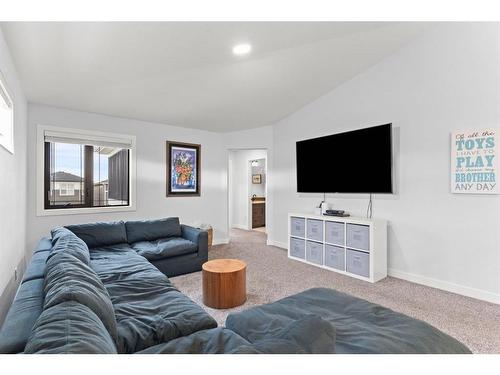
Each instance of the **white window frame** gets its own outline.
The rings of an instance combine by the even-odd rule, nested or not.
[[[14,103],[7,87],[3,74],[0,71],[0,100],[4,101],[5,100],[8,107],[10,107],[11,114],[10,119],[10,123],[6,131],[2,132],[2,128],[0,126],[0,146],[4,147],[6,150],[12,154],[14,154]]]
[[[43,125],[37,125],[36,152],[36,198],[37,216],[55,216],[60,215],[83,214],[136,211],[136,136],[82,129],[65,128]],[[121,140],[125,143],[131,144],[129,151],[129,206],[120,206],[72,208],[52,209],[45,209],[44,188],[44,167],[44,152],[45,132],[56,132],[72,138],[86,137],[86,139],[94,139],[105,140],[107,138],[114,142]]]

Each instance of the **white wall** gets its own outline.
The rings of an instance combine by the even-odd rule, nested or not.
[[[293,211],[311,212],[321,199],[319,195],[297,194],[295,176],[295,142],[299,140],[364,127],[392,122],[395,129],[397,195],[374,197],[374,216],[389,220],[389,267],[392,275],[490,300],[500,302],[500,196],[456,195],[450,193],[450,132],[455,130],[491,127],[500,128],[500,26],[496,24],[462,24],[440,26],[370,69],[275,125],[272,174],[274,194],[273,236],[277,243],[287,245],[287,213]],[[364,215],[368,201],[365,195],[329,195],[327,199],[335,208],[344,209],[355,215]]]
[[[88,222],[162,217],[174,215],[180,217],[183,223],[207,223],[213,225],[215,232],[215,243],[226,242],[228,238],[228,204],[227,175],[229,150],[236,148],[269,148],[272,144],[272,129],[267,127],[238,132],[222,134],[153,123],[76,111],[35,104],[30,104],[28,110],[28,143],[29,147],[28,164],[29,179],[27,224],[30,229],[27,234],[28,251],[31,252],[39,239],[49,233],[50,229],[58,225]],[[49,216],[36,216],[35,186],[35,156],[36,129],[38,124],[65,127],[87,129],[137,135],[137,212],[127,212]],[[202,177],[202,197],[165,198],[165,140],[183,141],[202,144]]]
[[[14,278],[14,269],[21,264],[22,267],[25,254],[26,204],[26,134],[27,108],[26,99],[23,92],[7,46],[0,30],[0,70],[4,77],[8,89],[14,104],[14,154],[9,153],[6,149],[0,146],[0,175],[1,179],[0,186],[0,297]],[[4,311],[3,300],[0,309],[0,324]],[[11,292],[5,298],[10,299]],[[24,271],[20,269],[20,274]]]
[[[266,158],[267,150],[231,150],[229,153],[229,221],[231,227],[243,229],[251,229],[251,210],[250,199],[252,195],[251,187],[252,187],[250,176],[251,174],[250,160]]]
[[[500,29],[496,24],[447,24],[434,30],[358,76],[273,126],[231,133],[219,134],[36,105],[29,105],[27,221],[28,253],[32,250],[39,238],[57,225],[105,220],[160,217],[176,215],[184,222],[206,222],[214,225],[216,241],[227,239],[228,215],[228,152],[233,149],[267,149],[267,219],[268,243],[286,245],[287,224],[286,216],[289,211],[311,211],[321,199],[320,195],[297,194],[295,187],[295,140],[391,122],[395,125],[396,195],[374,197],[374,216],[389,219],[389,266],[392,274],[458,292],[500,302],[500,197],[454,195],[449,192],[449,135],[452,130],[500,126]],[[126,213],[35,217],[35,136],[37,124],[73,127],[137,135],[138,161],[137,211]],[[1,197],[13,197],[1,200],[0,225],[2,261],[0,265],[0,291],[5,286],[23,255],[25,247],[24,208],[26,193],[25,153],[26,149],[25,118],[26,104],[4,42],[0,37],[0,66],[16,99],[16,153],[13,157],[0,149],[0,167],[5,183],[0,185]],[[202,196],[198,198],[165,198],[165,144],[166,139],[202,143]],[[353,195],[329,195],[328,200],[334,207],[345,209],[356,215],[364,215],[368,197]]]
[[[179,216],[182,223],[208,223],[214,227],[215,242],[227,240],[227,225],[225,209],[221,209],[226,201],[226,186],[225,173],[227,162],[227,156],[223,147],[221,147],[220,135],[214,133],[159,124],[68,110],[40,105],[29,104],[28,156],[29,186],[28,194],[27,241],[29,248],[33,249],[39,239],[49,234],[50,229],[56,226],[88,222]],[[36,129],[38,124],[95,130],[134,135],[137,137],[137,210],[132,212],[102,213],[36,217],[35,197],[35,155]],[[168,140],[201,144],[201,197],[166,197],[166,147],[164,143]]]

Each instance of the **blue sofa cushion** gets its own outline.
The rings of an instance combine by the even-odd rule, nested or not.
[[[103,282],[110,295],[115,312],[118,330],[118,339],[117,346],[120,353],[131,353],[199,331],[216,327],[217,323],[205,310],[176,289],[170,282],[168,278],[147,260],[125,245],[112,247],[91,249],[91,266]]]
[[[269,324],[270,333],[267,337],[256,341],[252,343],[238,348],[231,352],[235,354],[253,353],[270,354],[331,354],[335,353],[335,327],[327,321],[316,315],[310,314],[297,320],[291,321],[279,329],[271,328],[272,323]]]
[[[52,239],[49,237],[43,237],[39,242],[33,253],[43,252],[50,251],[52,247]]]
[[[75,236],[73,232],[72,232],[68,229],[64,227],[57,227],[51,230],[51,247],[53,247],[59,239],[68,235],[72,235]]]
[[[153,241],[143,241],[132,244],[132,248],[140,255],[151,261],[151,260],[155,260],[193,253],[197,252],[198,249],[196,244],[190,241],[180,237],[172,237],[168,238],[165,238]]]
[[[65,226],[70,230],[85,242],[89,248],[118,244],[123,243],[127,243],[127,236],[124,221],[115,222],[101,223],[103,222]]]
[[[178,216],[164,219],[155,220],[133,221],[129,221],[125,223],[128,242],[133,243],[141,241],[151,241],[163,238],[172,237],[181,237],[181,228]]]
[[[113,306],[109,295],[102,282],[94,271],[90,267],[83,263],[78,259],[67,253],[60,253],[50,259],[47,263],[47,270],[44,287],[45,297],[44,310],[67,301],[75,301],[91,309],[101,320],[113,339],[117,340],[117,325]]]
[[[307,315],[303,318],[289,323],[283,330],[273,333],[273,337],[251,343],[231,330],[221,327],[196,332],[164,343],[149,347],[136,353],[140,354],[257,354],[291,354],[334,353],[335,337],[335,329],[330,323],[317,316]],[[311,335],[311,331],[318,334]],[[273,326],[270,321],[269,327]]]
[[[117,354],[115,343],[97,315],[90,309],[86,306],[74,301],[66,301],[46,309],[45,308],[36,322],[31,335],[25,348],[25,353],[31,354],[35,353],[42,354]]]
[[[20,286],[15,299],[10,308],[0,332],[0,353],[8,354],[11,353],[19,353],[23,351],[29,337],[34,324],[42,311],[44,295],[43,292],[43,279],[34,279],[29,281],[23,282]]]
[[[47,261],[52,257],[60,253],[68,253],[81,260],[84,264],[89,265],[90,261],[90,255],[88,247],[85,242],[68,229],[61,227],[53,229],[51,232],[52,238],[52,247],[47,258]]]
[[[229,353],[242,346],[245,347],[251,345],[250,343],[232,331],[223,327],[219,327],[210,329],[203,330],[163,343],[149,347],[136,353],[138,354],[222,354]]]
[[[313,288],[269,304],[258,306],[241,312],[229,314],[224,325],[252,343],[262,343],[267,340],[282,339],[281,334],[298,341],[308,339],[305,335],[301,339],[300,330],[293,329],[290,324],[308,315],[317,315],[335,327],[335,353],[340,354],[462,354],[471,352],[465,345],[428,324],[389,309],[332,289],[322,288]],[[319,334],[325,330],[312,321],[306,324],[309,338]],[[313,342],[315,349],[328,350],[328,346],[318,348],[318,342]]]
[[[32,257],[30,262],[26,270],[23,278],[23,282],[25,282],[36,279],[43,279],[45,272],[46,265],[46,261],[49,255],[49,251],[41,251],[39,252],[35,252]]]

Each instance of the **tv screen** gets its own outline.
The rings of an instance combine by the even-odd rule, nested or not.
[[[297,192],[312,193],[392,193],[392,124],[378,126],[296,142],[297,186]]]

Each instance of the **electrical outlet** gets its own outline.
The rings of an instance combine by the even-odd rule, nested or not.
[[[17,266],[14,271],[14,276],[16,282],[18,278],[18,273]]]

